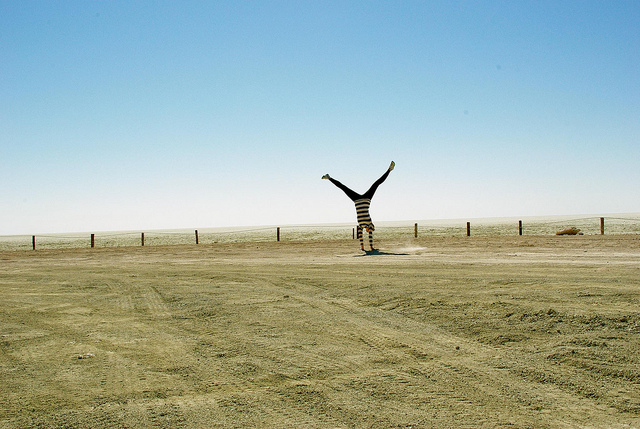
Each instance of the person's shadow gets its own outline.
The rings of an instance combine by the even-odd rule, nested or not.
[[[365,254],[354,255],[354,257],[359,257],[376,255],[389,256],[393,256],[410,255],[407,253],[400,253],[386,252],[375,249],[373,250],[365,250]]]

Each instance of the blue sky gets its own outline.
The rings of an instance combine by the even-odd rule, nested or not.
[[[640,212],[640,3],[636,1],[338,1],[161,1],[0,1],[0,234],[4,234],[355,222],[353,203],[322,177],[326,172],[362,193],[395,160],[398,166],[377,193],[370,210],[375,221]]]

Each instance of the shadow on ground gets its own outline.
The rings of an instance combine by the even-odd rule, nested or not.
[[[386,252],[376,249],[374,250],[364,251],[364,254],[354,255],[354,257],[359,257],[377,255],[388,256],[392,256],[409,255],[409,253],[404,253]]]

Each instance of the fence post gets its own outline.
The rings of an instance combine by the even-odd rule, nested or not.
[[[600,227],[601,235],[604,235],[605,231],[605,222],[604,217],[601,217],[600,220]]]
[[[519,235],[522,236],[523,234],[523,229],[522,220],[519,220]]]
[[[417,238],[418,236],[418,223],[415,223],[414,228],[414,237]]]
[[[470,222],[467,222],[467,236],[468,238],[471,234],[471,229]]]
[[[352,239],[356,240],[355,239],[356,237],[355,234],[355,228],[352,228]]]
[[[34,252],[36,249],[36,237],[34,234],[32,237],[32,245]]]
[[[196,244],[199,244],[199,237],[198,230],[195,230],[195,236]]]
[[[144,247],[145,243],[145,235],[143,231],[141,234],[141,246]]]
[[[94,248],[95,246],[95,235],[93,232],[91,235],[91,248]]]
[[[277,240],[279,243],[280,239],[280,227],[277,227]]]

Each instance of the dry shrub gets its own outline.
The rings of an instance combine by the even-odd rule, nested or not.
[[[579,234],[581,230],[575,227],[571,227],[560,231],[556,232],[556,235],[575,235]]]

